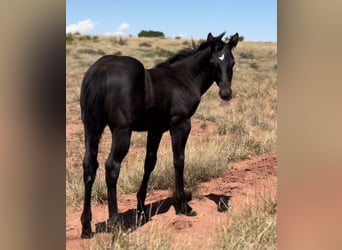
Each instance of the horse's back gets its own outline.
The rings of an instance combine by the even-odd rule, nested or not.
[[[141,62],[134,58],[125,56],[120,56],[108,55],[102,57],[91,66],[86,73],[83,80],[81,92],[81,99],[82,119],[84,111],[88,108],[93,109],[96,107],[89,107],[97,104],[97,112],[106,117],[106,123],[113,127],[128,127],[134,120],[137,115],[142,112],[141,108],[145,106],[145,95],[144,91],[145,71],[144,67]]]
[[[128,80],[133,80],[138,81],[143,79],[144,73],[144,67],[142,63],[136,59],[132,57],[124,56],[106,55],[97,60],[88,70],[85,75],[84,81],[92,81],[91,85],[92,84],[105,84],[100,79],[106,77],[106,84],[109,85],[114,83],[119,84],[124,82]]]

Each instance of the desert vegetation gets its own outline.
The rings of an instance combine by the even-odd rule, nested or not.
[[[145,30],[143,30],[138,33],[138,37],[159,37],[164,38],[165,36],[163,32],[157,31],[147,30],[149,31]]]
[[[228,103],[220,100],[217,87],[215,83],[202,98],[201,104],[192,119],[192,131],[189,138],[186,150],[185,175],[186,187],[197,191],[198,184],[221,176],[230,169],[231,163],[251,158],[276,150],[277,128],[277,45],[273,43],[264,43],[240,42],[234,51],[236,61],[232,85],[233,99]],[[83,75],[90,65],[105,54],[125,55],[132,56],[142,61],[147,69],[164,60],[182,48],[191,47],[192,41],[180,38],[172,39],[153,37],[114,37],[86,36],[79,34],[67,34],[66,39],[66,185],[66,212],[71,213],[82,205],[83,195],[82,161],[84,152],[84,134],[80,116],[79,99],[80,87]],[[275,250],[276,229],[276,200],[272,197],[256,207],[248,206],[242,211],[234,211],[233,215],[226,227],[217,228],[222,240],[215,245],[214,249],[264,249],[262,245]],[[142,133],[133,133],[130,150],[123,163],[118,184],[119,195],[137,192],[142,179],[146,140],[146,133]],[[169,134],[165,133],[160,145],[157,164],[149,183],[149,190],[173,189],[174,177],[172,162],[172,154]],[[108,245],[114,249],[170,249],[171,243],[168,238],[155,232],[144,236],[131,236],[119,228],[113,235],[113,241]],[[100,164],[93,190],[92,203],[95,205],[107,203],[107,192],[104,175],[104,163],[109,153],[111,141],[110,130],[106,128],[101,140],[98,159]],[[251,235],[251,231],[260,232]],[[256,243],[255,238],[261,239]],[[198,190],[198,197],[202,196]]]

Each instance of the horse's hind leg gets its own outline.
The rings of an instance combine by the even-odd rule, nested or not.
[[[101,126],[100,130],[95,132],[85,128],[85,154],[83,162],[83,176],[85,188],[84,199],[84,208],[81,216],[82,230],[81,238],[91,238],[92,236],[91,224],[90,223],[92,219],[91,208],[91,197],[92,187],[95,179],[96,173],[98,166],[97,156],[98,152],[98,146],[101,135],[105,126]]]
[[[144,206],[146,196],[146,192],[149,178],[151,173],[154,169],[156,163],[157,157],[157,153],[161,138],[163,133],[162,132],[148,131],[146,155],[144,167],[144,174],[140,189],[139,190],[137,194],[137,198],[138,202],[137,208],[138,214],[145,212],[145,204]]]
[[[118,218],[117,193],[117,181],[119,176],[121,163],[124,158],[129,150],[131,134],[131,129],[121,129],[117,128],[112,131],[112,145],[110,154],[105,164],[106,170],[106,180],[108,195],[109,217],[109,222],[113,223],[117,222]]]

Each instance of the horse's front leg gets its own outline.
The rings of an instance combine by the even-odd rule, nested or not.
[[[184,188],[184,171],[185,149],[186,144],[191,128],[191,124],[190,119],[181,120],[177,117],[174,117],[170,130],[172,145],[174,166],[175,170],[175,196],[176,202],[175,206],[177,214],[180,213],[190,216],[196,215],[196,212],[189,206],[187,202],[191,200],[191,193],[185,193]]]

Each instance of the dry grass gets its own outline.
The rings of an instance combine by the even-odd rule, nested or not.
[[[154,250],[156,249],[161,250],[165,250],[174,249],[170,240],[167,233],[161,229],[151,228],[147,233],[143,233],[137,232],[133,234],[126,233],[128,231],[123,230],[121,226],[117,226],[117,227],[113,229],[111,240],[105,240],[98,237],[89,249],[100,249],[131,250]]]
[[[249,205],[241,212],[233,212],[233,214],[230,218],[228,225],[222,229],[219,229],[219,240],[215,248],[220,249],[277,249],[276,216],[276,210],[277,204],[275,200],[267,199],[262,202],[261,205]]]
[[[215,83],[203,97],[200,106],[192,119],[194,126],[186,147],[185,178],[186,186],[195,189],[196,183],[220,176],[223,172],[228,170],[230,162],[237,161],[275,150],[276,146],[277,114],[277,48],[275,43],[254,43],[240,42],[234,52],[236,63],[232,85],[234,98],[228,103],[221,101],[218,95],[218,88]],[[152,67],[180,49],[191,46],[191,41],[182,39],[137,38],[102,37],[84,36],[79,35],[67,38],[66,47],[66,87],[67,91],[66,102],[66,123],[67,129],[66,156],[66,196],[67,212],[80,205],[83,199],[82,162],[84,150],[84,136],[80,117],[79,98],[81,80],[88,67],[104,54],[119,54],[132,56],[142,61],[146,68]],[[130,151],[123,162],[118,185],[119,193],[131,193],[137,191],[142,179],[146,140],[146,133],[133,133]],[[169,134],[165,132],[158,153],[157,167],[150,178],[149,189],[165,189],[173,187],[174,179],[171,148]],[[100,144],[98,160],[100,165],[94,185],[93,202],[102,203],[107,201],[104,173],[104,163],[109,153],[111,141],[110,131],[106,128]],[[154,249],[150,239],[140,239],[148,243],[148,247],[135,249]],[[125,240],[122,247],[116,246],[116,249],[133,249]],[[263,216],[253,209],[253,218]],[[246,228],[254,225],[246,223]],[[236,217],[238,222],[241,217]]]

